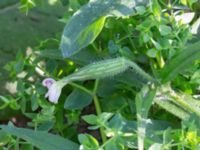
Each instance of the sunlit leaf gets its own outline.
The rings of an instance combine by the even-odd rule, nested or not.
[[[132,15],[135,13],[134,7],[137,7],[135,6],[141,3],[137,1],[127,0],[93,0],[88,3],[88,4],[84,6],[79,10],[75,13],[69,22],[66,26],[63,33],[61,43],[61,47],[62,53],[64,57],[69,57],[93,42],[103,28],[106,17],[114,16],[119,17],[124,17]]]

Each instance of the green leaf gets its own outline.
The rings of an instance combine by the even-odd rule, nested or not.
[[[93,115],[86,115],[82,117],[83,119],[83,120],[92,125],[100,125],[100,126],[106,123],[113,115],[112,113],[108,113],[104,112],[102,113],[98,116],[91,114]]]
[[[108,145],[107,143],[105,147],[106,149],[107,150],[124,150],[125,148],[125,147],[122,142],[123,141],[118,141],[114,139],[115,140],[113,140],[109,142],[108,141]]]
[[[77,150],[79,149],[79,145],[71,141],[55,135],[45,132],[40,131],[36,131],[29,129],[19,128],[12,126],[0,125],[0,128],[4,131],[9,133],[13,135],[23,139],[39,148],[43,150]]]
[[[147,51],[147,55],[152,58],[155,58],[157,55],[158,51],[155,49],[153,48]]]
[[[90,25],[86,28],[85,29],[84,31],[79,34],[81,35],[78,35],[76,43],[77,45],[72,46],[77,49],[86,47],[87,45],[92,43],[96,38],[103,28],[105,21],[105,19],[107,18],[103,17],[99,19]],[[76,46],[78,47],[75,47]]]
[[[21,11],[26,12],[26,15],[30,9],[36,6],[35,2],[32,0],[20,0],[20,1],[21,6],[19,8]]]
[[[98,60],[102,58],[96,54],[95,51],[90,50],[92,49],[85,49],[85,50],[78,53],[70,57],[70,60],[74,61],[75,63],[83,65],[88,64],[90,63]],[[47,50],[37,51],[36,50],[35,54],[41,57],[53,59],[58,60],[63,60],[63,57],[61,51],[57,49],[45,49]]]
[[[155,143],[153,144],[152,144],[148,150],[161,150],[162,146],[163,145],[159,143]]]
[[[15,69],[16,73],[21,73],[19,72],[23,71],[24,67],[24,60],[19,60],[15,65]]]
[[[164,83],[169,81],[175,78],[177,74],[184,70],[185,69],[190,65],[196,60],[200,59],[200,41],[197,42],[186,47],[186,49],[185,49],[180,52],[173,58],[168,62],[166,64],[164,68],[160,71],[159,76],[162,82]]]
[[[160,25],[159,28],[159,30],[162,36],[165,36],[170,34],[172,30],[171,29],[169,26],[164,25]]]
[[[97,140],[92,136],[88,134],[80,134],[78,137],[79,141],[83,147],[84,150],[98,150],[99,148],[99,144]]]
[[[33,52],[38,56],[52,59],[61,60],[63,59],[62,54],[58,49],[44,49],[46,50],[37,51]]]
[[[81,109],[89,105],[92,101],[92,96],[85,92],[81,90],[77,89],[75,89],[67,98],[65,102],[64,107],[66,109]]]
[[[136,100],[135,98],[136,103],[137,117],[137,128],[138,144],[138,148],[139,150],[143,150],[144,148],[144,140],[146,136],[146,128],[149,120],[147,118],[148,113],[154,99],[156,92],[156,88],[154,87],[150,87],[153,85],[147,85],[143,87],[140,92],[136,95]]]
[[[11,139],[11,138],[8,133],[7,133],[4,131],[0,130],[0,147],[7,144]]]
[[[73,15],[69,22],[66,26],[63,33],[61,41],[61,47],[62,53],[64,57],[69,57],[73,55],[83,48],[92,43],[101,31],[104,25],[104,24],[106,17],[114,16],[119,17],[123,17],[132,15],[136,11],[132,8],[136,7],[136,5],[134,1],[130,0],[91,0],[88,4],[84,6]],[[136,3],[139,4],[139,2]]]
[[[98,117],[96,115],[90,114],[92,115],[86,115],[82,117],[83,120],[87,122],[87,123],[92,125],[96,125],[98,123],[97,119],[98,121]]]
[[[152,12],[159,21],[160,21],[161,15],[162,10],[159,4],[158,0],[152,0],[151,5],[151,10]]]
[[[139,15],[143,15],[146,11],[146,8],[143,6],[139,6],[135,8],[137,12]]]
[[[149,110],[151,106],[153,100],[156,93],[156,89],[155,89],[152,87],[148,86],[144,86],[140,92],[136,95],[136,103],[137,115],[138,115],[143,118],[146,118]]]

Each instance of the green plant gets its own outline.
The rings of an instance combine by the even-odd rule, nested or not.
[[[8,106],[20,110],[23,115],[32,120],[27,125],[35,130],[16,128],[12,124],[0,126],[2,132],[11,138],[9,143],[6,139],[4,148],[9,147],[20,148],[22,142],[20,139],[26,140],[31,145],[43,150],[56,149],[112,150],[145,149],[151,150],[180,149],[199,149],[199,130],[200,104],[198,95],[199,89],[200,40],[194,40],[194,36],[199,36],[199,18],[186,12],[196,10],[195,6],[200,4],[196,1],[178,0],[174,1],[156,0],[145,1],[119,0],[91,0],[86,4],[77,0],[75,4],[84,5],[69,18],[60,39],[49,39],[42,42],[26,56],[20,51],[15,60],[4,67],[9,73],[11,78],[17,82],[17,93],[12,97],[0,97],[4,103],[0,109],[4,109]],[[88,125],[84,127],[85,131],[79,132],[84,120]],[[184,22],[183,15],[189,15],[190,22]],[[41,137],[50,137],[41,143]],[[194,28],[198,31],[192,36]],[[69,1],[68,6],[72,5],[73,1]],[[45,94],[49,101],[45,100]],[[14,134],[15,138],[9,136]],[[89,108],[89,112],[84,112]],[[54,133],[60,135],[52,135]]]

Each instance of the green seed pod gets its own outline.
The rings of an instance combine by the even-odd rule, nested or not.
[[[67,77],[68,79],[72,81],[73,80],[83,80],[94,79],[103,78],[111,76],[113,76],[120,73],[125,71],[129,66],[126,64],[126,60],[123,58],[117,58],[115,59],[110,59],[101,61],[94,63],[82,68],[76,72]]]
[[[129,68],[132,68],[136,73],[149,81],[152,81],[152,78],[146,73],[138,66],[133,62],[122,57],[117,58],[111,59],[110,59],[97,62],[89,65],[82,68],[76,72],[62,79],[64,82],[75,81],[80,81],[92,79],[99,79],[107,77],[114,76],[118,74],[123,72]]]

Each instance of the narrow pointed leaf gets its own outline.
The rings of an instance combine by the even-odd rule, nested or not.
[[[174,79],[178,73],[179,73],[185,69],[190,65],[196,60],[200,59],[200,41],[197,42],[186,47],[187,48],[183,50],[179,53],[166,64],[164,68],[160,71],[159,75],[162,82],[165,83],[169,81]]]
[[[29,129],[18,128],[13,126],[11,126],[1,125],[0,127],[2,130],[27,141],[28,142],[41,149],[42,150],[77,150],[79,149],[79,145],[71,141],[55,135],[45,132],[40,131],[36,131]]]

